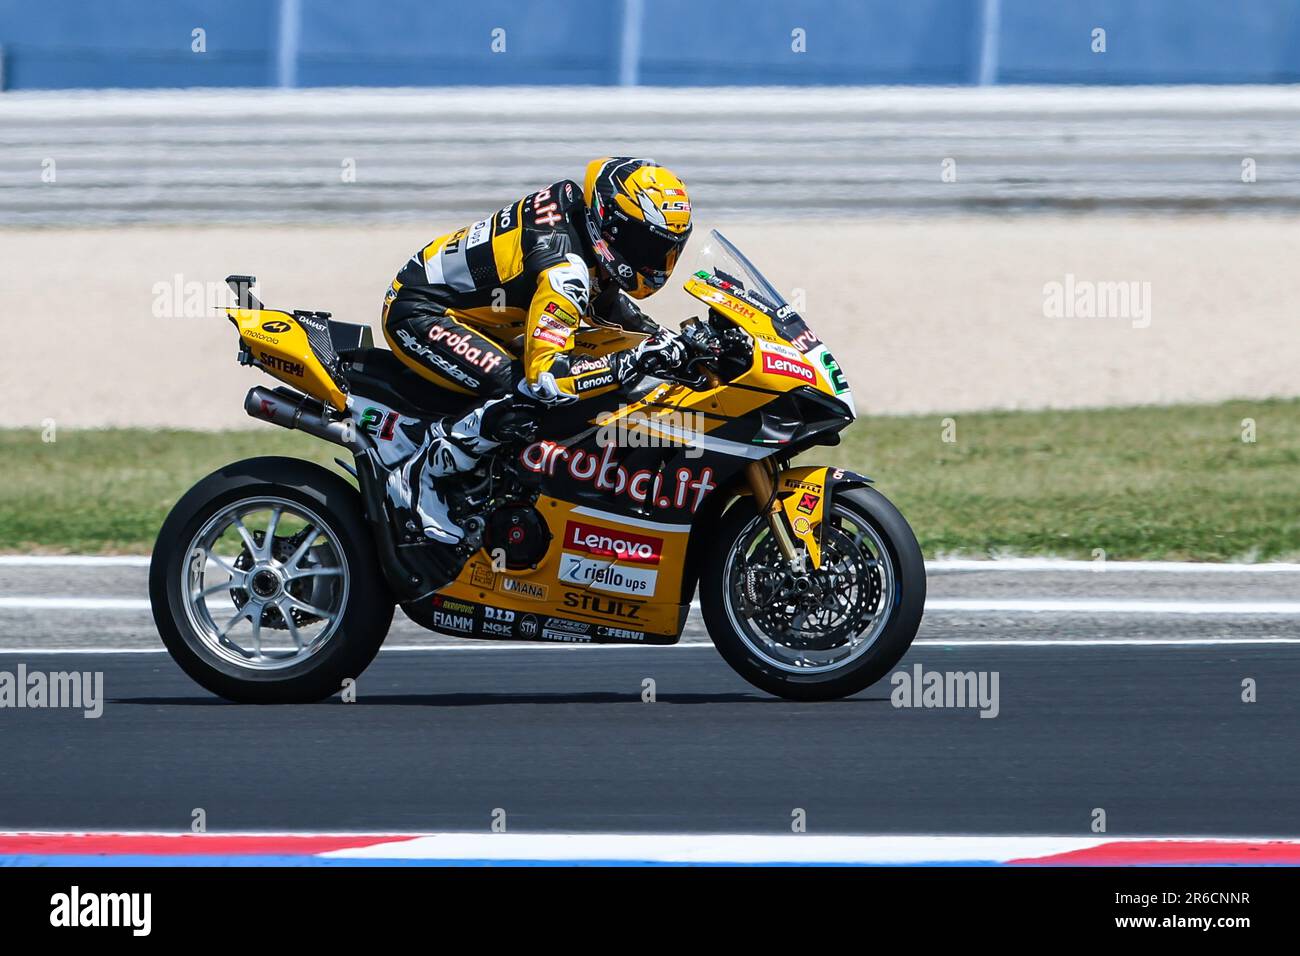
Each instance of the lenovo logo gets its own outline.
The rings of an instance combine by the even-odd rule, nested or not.
[[[763,372],[770,374],[775,374],[795,378],[810,384],[816,383],[816,375],[812,366],[800,361],[767,352],[763,352]]]
[[[611,559],[647,564],[658,564],[663,544],[662,539],[587,525],[572,521],[567,523],[563,547],[570,550],[581,551]]]

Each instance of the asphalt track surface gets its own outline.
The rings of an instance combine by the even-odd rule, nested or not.
[[[360,679],[358,700],[288,708],[226,705],[191,683],[164,654],[146,652],[156,638],[136,611],[0,610],[0,670],[102,671],[106,704],[99,720],[75,710],[0,709],[0,829],[189,829],[193,809],[204,809],[209,830],[488,830],[495,809],[504,810],[512,832],[789,832],[792,810],[804,809],[811,833],[1037,833],[1089,835],[1094,808],[1106,810],[1108,835],[1296,836],[1295,794],[1300,791],[1300,618],[1293,613],[933,612],[900,669],[997,672],[999,716],[983,720],[976,709],[911,709],[892,707],[887,681],[841,703],[797,704],[771,699],[733,675],[692,624],[686,644],[671,648],[415,644],[418,632],[404,621],[386,650]],[[1299,575],[939,575],[930,584],[937,601],[969,594],[1080,595],[1101,602],[1122,595],[1254,605],[1294,600]],[[83,593],[135,594],[143,568],[59,569],[0,568],[0,596]],[[1258,701],[1242,702],[1243,679],[1256,681]],[[642,702],[644,679],[655,680],[656,702]]]

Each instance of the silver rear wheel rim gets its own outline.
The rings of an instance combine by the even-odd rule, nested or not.
[[[874,646],[892,618],[897,595],[897,577],[893,559],[881,535],[873,525],[856,512],[833,502],[829,515],[839,522],[851,525],[854,544],[878,574],[880,592],[862,629],[851,637],[847,643],[826,651],[812,651],[786,646],[768,634],[744,611],[743,602],[737,592],[741,564],[771,533],[765,517],[756,515],[742,530],[728,556],[723,569],[723,602],[728,621],[746,648],[767,665],[788,673],[803,675],[828,675],[850,667]]]
[[[276,671],[293,667],[319,653],[337,634],[347,604],[350,582],[347,559],[336,532],[318,513],[297,502],[273,496],[257,496],[230,503],[211,516],[189,542],[179,584],[181,601],[196,650],[230,666],[257,671]]]

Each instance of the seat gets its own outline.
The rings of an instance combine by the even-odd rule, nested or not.
[[[477,404],[478,400],[475,396],[454,392],[425,379],[405,364],[389,349],[360,347],[340,351],[341,370],[351,392],[379,401],[410,417],[431,418],[463,412]]]

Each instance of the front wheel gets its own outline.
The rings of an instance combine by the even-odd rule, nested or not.
[[[701,609],[708,633],[724,659],[751,684],[774,695],[793,700],[828,700],[852,695],[884,677],[905,654],[919,627],[924,607],[926,584],[923,559],[916,539],[902,515],[882,494],[868,487],[835,491],[819,532],[822,552],[821,567],[795,574],[779,551],[765,517],[758,514],[751,499],[742,499],[723,516],[701,579]]]
[[[345,678],[357,678],[375,656],[391,624],[395,604],[382,577],[356,490],[340,477],[314,464],[287,458],[257,458],[229,465],[201,480],[176,504],[159,533],[150,567],[150,596],[156,627],[173,658],[190,677],[211,692],[236,702],[293,703],[321,700],[339,691]]]

